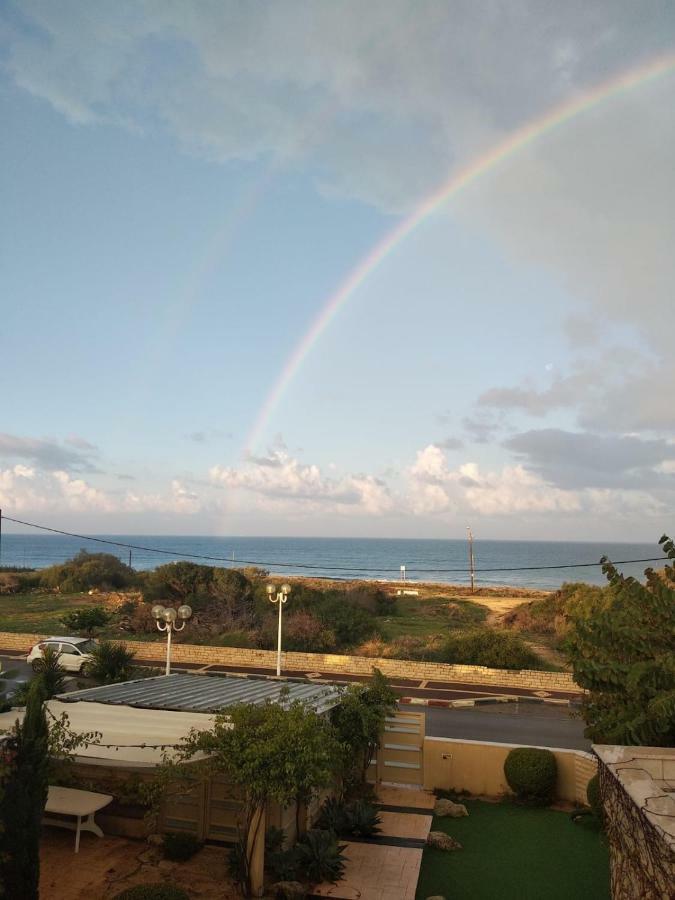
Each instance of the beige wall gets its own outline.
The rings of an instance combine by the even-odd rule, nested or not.
[[[424,743],[424,786],[429,789],[440,788],[467,791],[472,794],[495,797],[510,792],[503,771],[504,762],[508,753],[518,745],[497,743],[486,743],[427,737]],[[559,770],[555,798],[572,802],[586,803],[586,785],[597,770],[597,761],[593,755],[580,751],[553,749]]]
[[[314,654],[289,652],[282,655],[282,667],[295,673],[330,672],[370,675],[374,666],[388,676],[424,680],[463,682],[537,690],[579,692],[580,688],[575,683],[570,673],[526,670],[513,671],[487,668],[480,666],[450,665],[389,659],[360,657],[332,654]],[[272,651],[216,647],[173,642],[172,659],[175,663],[183,662],[272,668],[276,666],[276,653]],[[44,639],[45,635],[8,633],[0,632],[0,648],[27,651],[35,642]],[[130,641],[139,659],[163,662],[166,650],[164,642]]]

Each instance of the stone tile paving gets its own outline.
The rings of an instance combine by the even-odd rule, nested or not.
[[[431,793],[421,789],[380,786],[378,790],[378,800],[381,805],[399,808],[418,809],[420,813],[382,810],[382,831],[378,843],[347,842],[344,856],[346,862],[345,875],[338,885],[323,884],[314,889],[313,897],[328,897],[343,900],[414,900],[418,881],[423,851],[419,848],[387,845],[387,838],[425,840],[430,829],[435,798]]]

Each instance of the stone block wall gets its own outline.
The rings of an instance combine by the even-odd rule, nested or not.
[[[469,665],[449,665],[436,663],[330,654],[287,652],[281,656],[284,673],[292,675],[304,675],[308,673],[342,673],[369,676],[376,667],[389,677],[426,681],[459,682],[546,691],[579,693],[580,689],[568,672],[545,672],[533,670],[505,670]],[[177,663],[236,666],[246,668],[273,668],[277,665],[275,651],[229,648],[181,643],[177,634],[172,647],[172,660]],[[28,647],[47,636],[43,635],[0,632],[0,649],[27,652]],[[128,640],[139,659],[160,662],[165,660],[165,642],[148,642]]]

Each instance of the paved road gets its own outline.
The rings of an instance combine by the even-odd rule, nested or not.
[[[583,735],[584,723],[566,708],[553,706],[513,703],[502,703],[463,709],[448,709],[401,705],[402,709],[426,714],[426,735],[469,740],[583,750],[590,750],[591,744]]]

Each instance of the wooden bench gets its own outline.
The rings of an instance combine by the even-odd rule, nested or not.
[[[105,807],[113,800],[113,796],[98,793],[56,786],[49,786],[48,795],[43,823],[76,831],[75,844],[75,853],[79,853],[80,832],[88,831],[102,838],[103,832],[96,823],[94,817],[96,812]],[[75,817],[76,823],[62,818],[53,818],[48,814]]]

